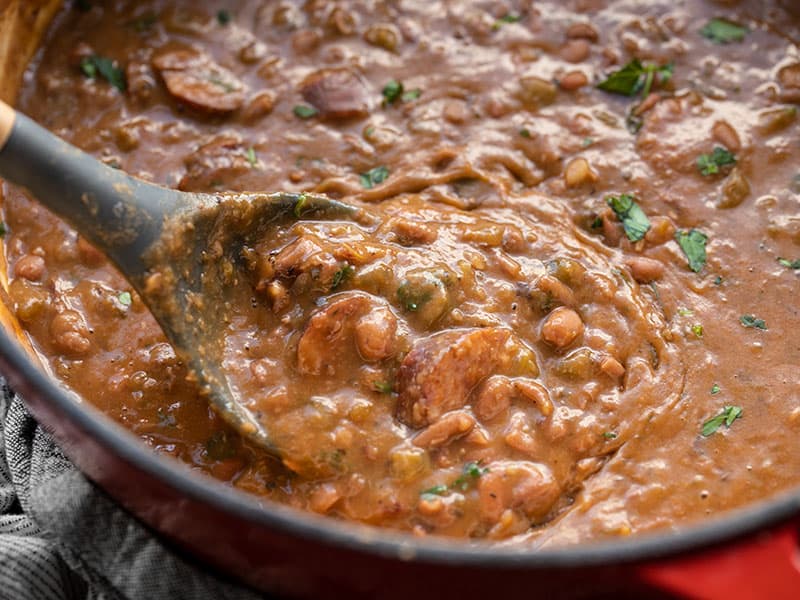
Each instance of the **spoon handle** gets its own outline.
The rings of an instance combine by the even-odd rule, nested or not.
[[[160,234],[164,215],[176,210],[182,201],[178,193],[134,178],[117,169],[108,166],[57,137],[27,117],[0,101],[0,176],[30,191],[41,203],[71,224],[81,234],[114,260],[129,276],[143,273],[142,254]]]

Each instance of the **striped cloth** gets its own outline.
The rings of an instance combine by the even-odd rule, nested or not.
[[[100,490],[84,478],[63,454],[50,437],[31,417],[22,403],[0,377],[0,600],[120,600],[124,599],[251,600],[260,596],[207,573],[171,552],[141,524],[117,506]]]

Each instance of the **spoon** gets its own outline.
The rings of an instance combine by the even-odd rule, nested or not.
[[[324,220],[343,218],[369,221],[368,215],[361,209],[321,196],[302,193],[231,193],[209,194],[187,193],[151,184],[108,166],[64,141],[0,100],[0,176],[30,191],[42,204],[62,218],[112,260],[142,298],[203,393],[220,416],[240,434],[279,458],[280,452],[259,420],[237,400],[222,367],[225,325],[232,309],[228,292],[239,282],[242,246],[263,237],[268,227],[302,218]]]

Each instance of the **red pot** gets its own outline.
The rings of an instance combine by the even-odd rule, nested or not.
[[[572,548],[536,550],[418,538],[305,513],[244,494],[190,471],[185,465],[156,456],[128,432],[89,405],[77,402],[39,367],[31,352],[22,347],[24,337],[0,295],[0,371],[23,397],[38,420],[57,437],[65,452],[82,471],[133,513],[198,559],[259,589],[304,598],[449,598],[483,598],[521,592],[546,598],[707,598],[733,600],[800,598],[800,556],[797,549],[800,520],[800,490],[685,530]],[[60,2],[56,0],[0,0],[0,39],[7,43],[0,53],[0,96],[11,99],[16,81]]]
[[[242,494],[168,459],[157,457],[128,432],[89,405],[76,403],[54,379],[46,375],[12,335],[0,329],[0,369],[25,400],[36,418],[57,437],[65,452],[81,470],[135,515],[201,560],[262,590],[304,598],[442,598],[454,596],[474,598],[531,590],[546,598],[634,597],[638,598],[793,599],[800,597],[800,557],[797,546],[800,517],[800,491],[683,531],[562,549],[534,550],[419,538],[317,516]]]

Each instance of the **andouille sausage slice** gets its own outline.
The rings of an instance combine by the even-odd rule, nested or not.
[[[370,95],[364,80],[351,70],[346,68],[336,68],[334,69],[322,69],[311,74],[301,83],[300,90],[304,99],[319,111],[320,118],[341,119],[361,118],[369,115],[370,105]]]
[[[231,112],[241,108],[245,100],[245,85],[230,71],[220,66],[204,53],[189,49],[183,49],[165,52],[156,56],[153,60],[153,65],[163,79],[168,92],[179,102],[199,111],[214,114],[222,114]]]
[[[342,361],[335,350],[337,344],[355,340],[359,353],[363,355],[368,346],[367,356],[361,356],[366,360],[379,360],[388,356],[395,344],[396,326],[396,318],[392,312],[375,298],[363,293],[347,293],[316,311],[309,320],[298,343],[297,352],[297,365],[300,373],[314,375],[335,372],[337,363]],[[372,324],[369,328],[371,334],[382,336],[384,339],[365,340],[366,332],[362,331],[364,319],[368,315],[372,316]]]
[[[444,413],[461,408],[465,404],[472,389],[485,378],[493,374],[500,366],[505,358],[504,346],[511,336],[511,330],[497,327],[451,330],[428,336],[417,341],[400,366],[397,379],[398,401],[396,412],[399,420],[408,425],[417,428],[428,425],[440,418]]]

